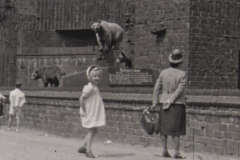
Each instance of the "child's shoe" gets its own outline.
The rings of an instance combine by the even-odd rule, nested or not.
[[[87,151],[86,154],[87,157],[92,158],[96,158],[95,154],[94,156],[93,153],[91,151]]]
[[[16,129],[16,132],[19,133],[20,133],[19,129]]]
[[[171,158],[171,155],[166,151],[165,150],[162,154],[163,157],[167,158]]]
[[[174,157],[176,159],[184,159],[187,158],[179,153],[177,154],[175,154]]]
[[[10,128],[7,128],[7,131],[10,131]]]
[[[78,150],[79,153],[84,153],[85,154],[87,152],[86,148],[82,147],[81,146]]]

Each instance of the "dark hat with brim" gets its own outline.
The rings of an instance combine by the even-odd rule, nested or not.
[[[174,49],[171,54],[170,54],[168,58],[170,63],[177,64],[177,63],[181,63],[183,60],[183,56],[180,50],[178,49]]]

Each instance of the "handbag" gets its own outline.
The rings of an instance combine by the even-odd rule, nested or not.
[[[154,110],[151,110],[150,108],[148,109],[143,111],[141,121],[140,121],[143,128],[146,132],[147,134],[152,135],[153,135],[154,131],[157,135],[159,132],[159,113]]]

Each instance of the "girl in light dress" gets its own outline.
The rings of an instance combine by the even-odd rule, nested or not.
[[[82,127],[87,128],[89,131],[85,138],[82,145],[77,152],[86,154],[87,157],[91,158],[95,158],[96,156],[92,153],[91,149],[92,141],[97,132],[97,128],[106,125],[106,119],[104,105],[98,89],[98,85],[101,79],[102,72],[101,67],[100,67],[96,65],[91,65],[86,72],[88,80],[89,78],[89,82],[88,84],[84,86],[82,94],[79,100],[80,102],[80,108],[79,112],[81,117],[82,125]]]

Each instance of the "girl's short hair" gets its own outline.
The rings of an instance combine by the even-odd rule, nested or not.
[[[20,81],[18,81],[15,83],[15,87],[21,87],[21,85],[22,85]]]

